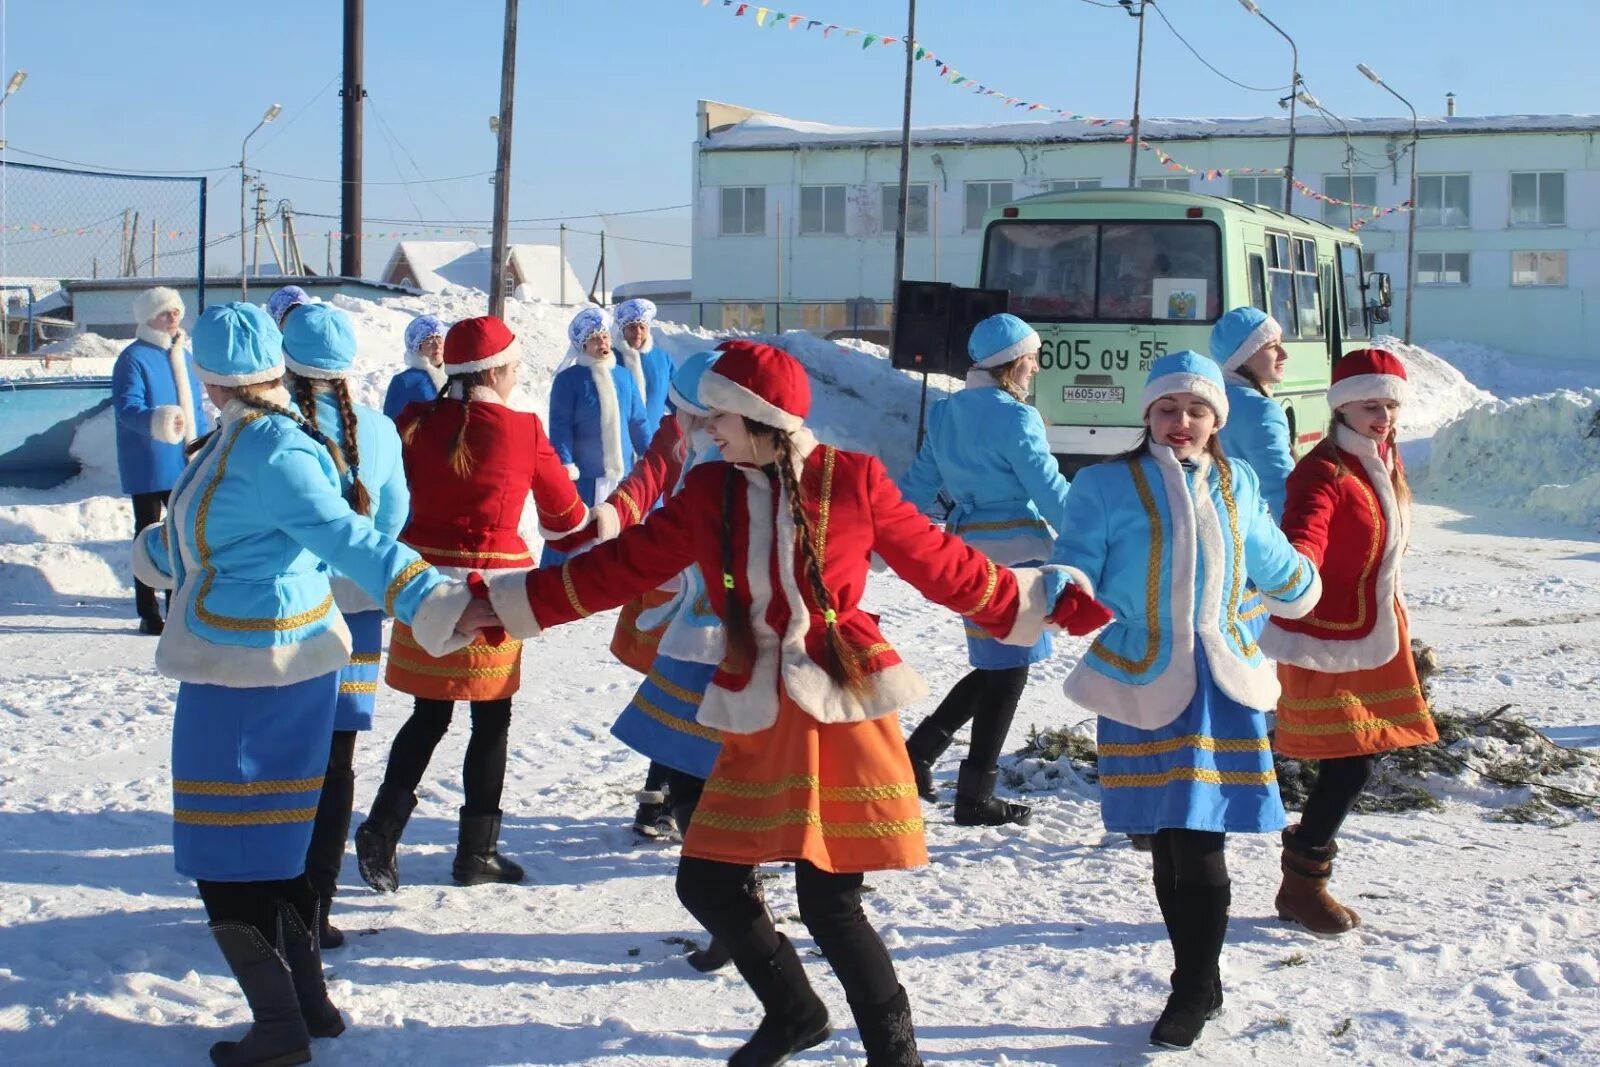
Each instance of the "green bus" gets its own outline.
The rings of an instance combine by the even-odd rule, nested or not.
[[[1286,410],[1297,455],[1322,438],[1329,421],[1326,393],[1336,357],[1368,343],[1373,323],[1387,321],[1390,297],[1388,276],[1363,271],[1360,239],[1353,233],[1240,200],[1164,190],[1098,189],[1038,195],[993,210],[986,216],[979,285],[1010,292],[1010,311],[1033,325],[1043,339],[1033,400],[1043,417],[1052,451],[1066,474],[1134,446],[1142,428],[1139,398],[1151,363],[1164,353],[1186,349],[1207,353],[1211,326],[1229,308],[1249,304],[1268,312],[1283,326],[1288,366],[1274,397]]]

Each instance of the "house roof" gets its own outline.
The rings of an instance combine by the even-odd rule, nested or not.
[[[492,247],[468,241],[402,241],[397,246],[383,274],[388,277],[400,256],[404,255],[419,288],[435,292],[452,285],[488,291]],[[563,275],[568,302],[584,300],[584,287],[568,264],[564,263],[559,246],[542,244],[512,244],[508,254],[523,282],[519,288],[524,298],[556,302],[560,301]]]
[[[476,250],[479,246],[473,241],[439,241],[403,240],[397,244],[383,272],[383,277],[388,278],[402,255],[408,264],[417,287],[435,293],[450,284],[463,284],[444,278],[438,273],[438,269]]]

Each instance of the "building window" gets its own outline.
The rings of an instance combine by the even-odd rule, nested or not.
[[[930,186],[925,183],[914,183],[907,186],[907,204],[906,233],[911,234],[928,234],[930,229]],[[881,233],[895,233],[898,223],[898,212],[899,186],[895,184],[882,186]]]
[[[1011,202],[1014,198],[1012,181],[980,181],[965,183],[965,229],[971,231],[981,229],[983,217],[990,209]]]
[[[1563,251],[1540,251],[1536,252],[1512,252],[1512,285],[1520,287],[1527,286],[1563,286],[1567,284],[1567,253]]]
[[[1245,202],[1282,210],[1284,203],[1285,179],[1281,177],[1263,176],[1243,176],[1231,178],[1231,194],[1233,198]]]
[[[1050,180],[1047,185],[1047,193],[1057,193],[1099,189],[1103,186],[1100,178],[1089,179]]]
[[[1467,174],[1453,175],[1423,175],[1418,177],[1418,226],[1432,228],[1461,228],[1470,226],[1469,186],[1470,180]]]
[[[1162,177],[1158,178],[1144,178],[1139,180],[1139,189],[1152,189],[1181,192],[1189,192],[1191,188],[1191,180],[1187,177]]]
[[[1431,253],[1423,252],[1417,254],[1416,282],[1420,285],[1470,285],[1470,254],[1465,252],[1455,253]]]
[[[766,305],[762,303],[724,302],[721,306],[721,329],[760,332],[766,330]]]
[[[725,235],[765,235],[765,187],[724,187],[721,191],[721,219],[720,234]]]
[[[846,185],[803,185],[800,189],[800,210],[799,233],[803,235],[843,235],[846,231],[845,221]]]
[[[1511,226],[1565,226],[1565,203],[1564,174],[1560,172],[1514,172],[1511,176]]]
[[[1343,227],[1349,225],[1351,210],[1347,203],[1354,201],[1356,213],[1360,214],[1362,208],[1377,205],[1377,179],[1375,175],[1325,175],[1323,181],[1323,191],[1326,196],[1345,202],[1338,204],[1327,202],[1323,204],[1323,223]]]

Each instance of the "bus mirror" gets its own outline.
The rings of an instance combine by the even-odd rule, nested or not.
[[[1385,308],[1392,306],[1392,287],[1390,275],[1385,272],[1372,272],[1367,275],[1367,287],[1369,291],[1376,291],[1376,305]],[[1380,321],[1388,321],[1386,318]]]
[[[1376,323],[1387,323],[1391,321],[1391,316],[1389,308],[1380,304],[1373,304],[1370,308],[1371,319]]]

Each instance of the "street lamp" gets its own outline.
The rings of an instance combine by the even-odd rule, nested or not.
[[[0,104],[3,104],[4,100],[19,90],[27,78],[27,71],[23,69],[18,69],[12,76],[6,86],[3,96],[0,96]]]
[[[1285,171],[1285,190],[1284,213],[1292,213],[1292,203],[1294,180],[1294,163],[1296,140],[1296,95],[1302,86],[1298,68],[1298,50],[1294,40],[1280,27],[1262,12],[1256,0],[1239,0],[1240,4],[1250,13],[1259,17],[1290,44],[1292,55],[1292,74],[1288,100],[1289,114],[1289,131],[1287,161]]]
[[[1140,129],[1141,125],[1140,102],[1142,79],[1142,61],[1145,25],[1145,9],[1151,0],[1138,0],[1138,5],[1135,9],[1135,0],[1117,0],[1129,16],[1139,20],[1136,56],[1135,86],[1131,124],[1130,152],[1128,188],[1135,188],[1137,184],[1136,178],[1138,155],[1140,148]]]
[[[241,300],[247,293],[246,241],[244,235],[246,228],[246,193],[248,182],[246,170],[246,155],[248,142],[261,127],[275,120],[282,110],[280,104],[275,103],[267,109],[258,123],[245,137],[241,147],[240,227],[239,234],[241,267],[240,272]]]
[[[1419,136],[1417,112],[1409,100],[1385,83],[1373,69],[1364,63],[1357,63],[1357,69],[1367,79],[1382,88],[1404,104],[1410,112],[1412,120],[1410,187],[1409,200],[1410,204],[1407,239],[1407,285],[1403,340],[1410,345],[1412,338],[1413,310],[1416,271],[1415,236],[1418,202],[1417,153]]]

